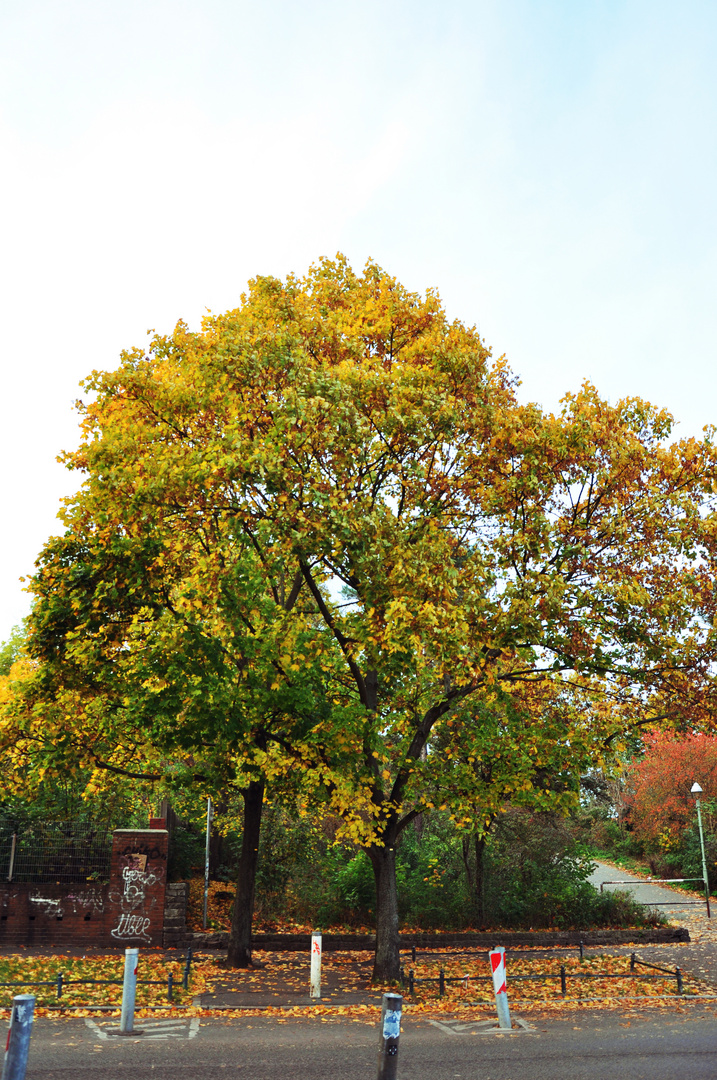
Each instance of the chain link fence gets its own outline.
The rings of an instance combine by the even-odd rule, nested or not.
[[[0,824],[0,882],[48,884],[80,884],[88,881],[109,882],[113,829],[105,822],[37,822],[21,825]]]

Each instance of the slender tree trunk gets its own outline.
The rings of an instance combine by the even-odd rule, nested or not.
[[[475,877],[470,856],[470,835],[465,835],[461,837],[461,853],[465,871],[468,890],[468,894],[472,904],[475,900]]]
[[[475,857],[475,886],[474,899],[476,916],[480,929],[485,925],[485,868],[484,855],[488,837],[475,835],[474,839]]]
[[[251,967],[252,929],[256,875],[263,803],[264,783],[263,779],[259,781],[251,781],[247,788],[243,790],[244,804],[243,837],[227,959],[227,965],[235,967]]]
[[[423,838],[425,822],[423,813],[416,816],[413,823],[416,836],[419,842],[421,842]],[[424,744],[420,752],[420,760],[424,763],[427,759],[427,746]]]
[[[397,882],[396,878],[395,837],[389,845],[388,838],[384,847],[373,846],[367,850],[373,867],[376,887],[376,946],[373,981],[383,983],[399,982],[400,975]]]
[[[209,856],[209,862],[210,878],[215,879],[223,860],[224,852],[224,837],[213,822],[210,831]],[[221,817],[226,814],[228,806],[227,799],[223,797],[214,804],[214,818]]]

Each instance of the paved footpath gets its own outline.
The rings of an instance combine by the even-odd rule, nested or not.
[[[528,1028],[509,1034],[486,1034],[480,1025],[406,1019],[402,1029],[398,1067],[400,1080],[544,1080],[704,1080],[717,1077],[717,1016],[707,1008],[691,1005],[681,1013],[575,1013],[561,1017],[523,1012]],[[132,1080],[215,1080],[231,1076],[247,1080],[375,1080],[379,1027],[373,1022],[303,1020],[247,1017],[233,1020],[204,1019],[192,1028],[192,1022],[174,1023],[172,1030],[155,1025],[143,1036],[125,1039],[102,1037],[91,1023],[79,1019],[59,1021],[39,1018],[33,1034],[27,1080],[108,1080],[131,1075]]]
[[[691,918],[693,913],[706,918],[706,907],[704,903],[693,906],[685,906],[685,902],[696,901],[699,897],[671,887],[652,884],[642,877],[625,872],[618,867],[604,862],[597,862],[595,870],[588,880],[598,889],[603,882],[612,881],[630,882],[630,886],[611,885],[605,887],[615,891],[622,890],[630,892],[638,903],[660,905],[660,909],[671,919],[678,921]],[[698,883],[694,888],[700,888]],[[717,907],[714,912],[717,916]]]
[[[682,890],[650,884],[645,879],[626,872],[611,864],[598,862],[596,869],[589,880],[599,888],[601,882],[619,880],[634,883],[629,886],[604,886],[613,889],[626,888],[638,902],[649,904],[666,903],[659,908],[671,921],[685,926],[689,931],[691,940],[689,944],[641,946],[636,950],[639,956],[646,960],[678,966],[711,984],[717,994],[717,902],[711,905],[712,918],[708,920],[704,902],[694,906],[683,906],[679,901],[699,899],[699,893],[687,894]],[[610,947],[609,952],[632,952],[632,949],[618,949]]]

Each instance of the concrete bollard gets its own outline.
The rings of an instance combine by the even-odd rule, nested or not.
[[[401,994],[383,993],[382,1006],[378,1063],[378,1080],[396,1080],[402,1006],[403,998]]]
[[[313,999],[320,999],[321,995],[321,968],[322,946],[322,935],[314,933],[311,939],[311,958],[310,981],[310,997]]]
[[[118,1034],[123,1036],[143,1034],[141,1029],[134,1029],[134,1017],[139,948],[127,948],[125,952],[125,960],[122,1003],[121,1008],[120,1026]]]
[[[496,947],[489,953],[490,959],[499,1025],[501,1029],[512,1030],[512,1023],[508,1006],[505,959],[505,947]]]
[[[24,1080],[26,1073],[31,1033],[36,999],[34,995],[18,995],[13,998],[13,1002],[5,1052],[2,1075],[2,1080]]]

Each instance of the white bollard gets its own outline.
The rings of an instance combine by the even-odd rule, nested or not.
[[[489,954],[490,958],[499,1025],[501,1029],[512,1030],[512,1024],[508,1006],[505,959],[505,948],[496,946]]]
[[[35,995],[18,995],[13,998],[13,1002],[2,1073],[2,1080],[24,1080],[26,1073],[32,1024],[34,1015]]]
[[[133,1029],[134,1017],[139,948],[127,948],[125,952],[125,962],[119,1035],[137,1035],[142,1034],[142,1029]]]
[[[311,958],[310,981],[310,997],[314,999],[320,999],[321,995],[321,967],[322,945],[322,934],[313,933],[311,940]]]

